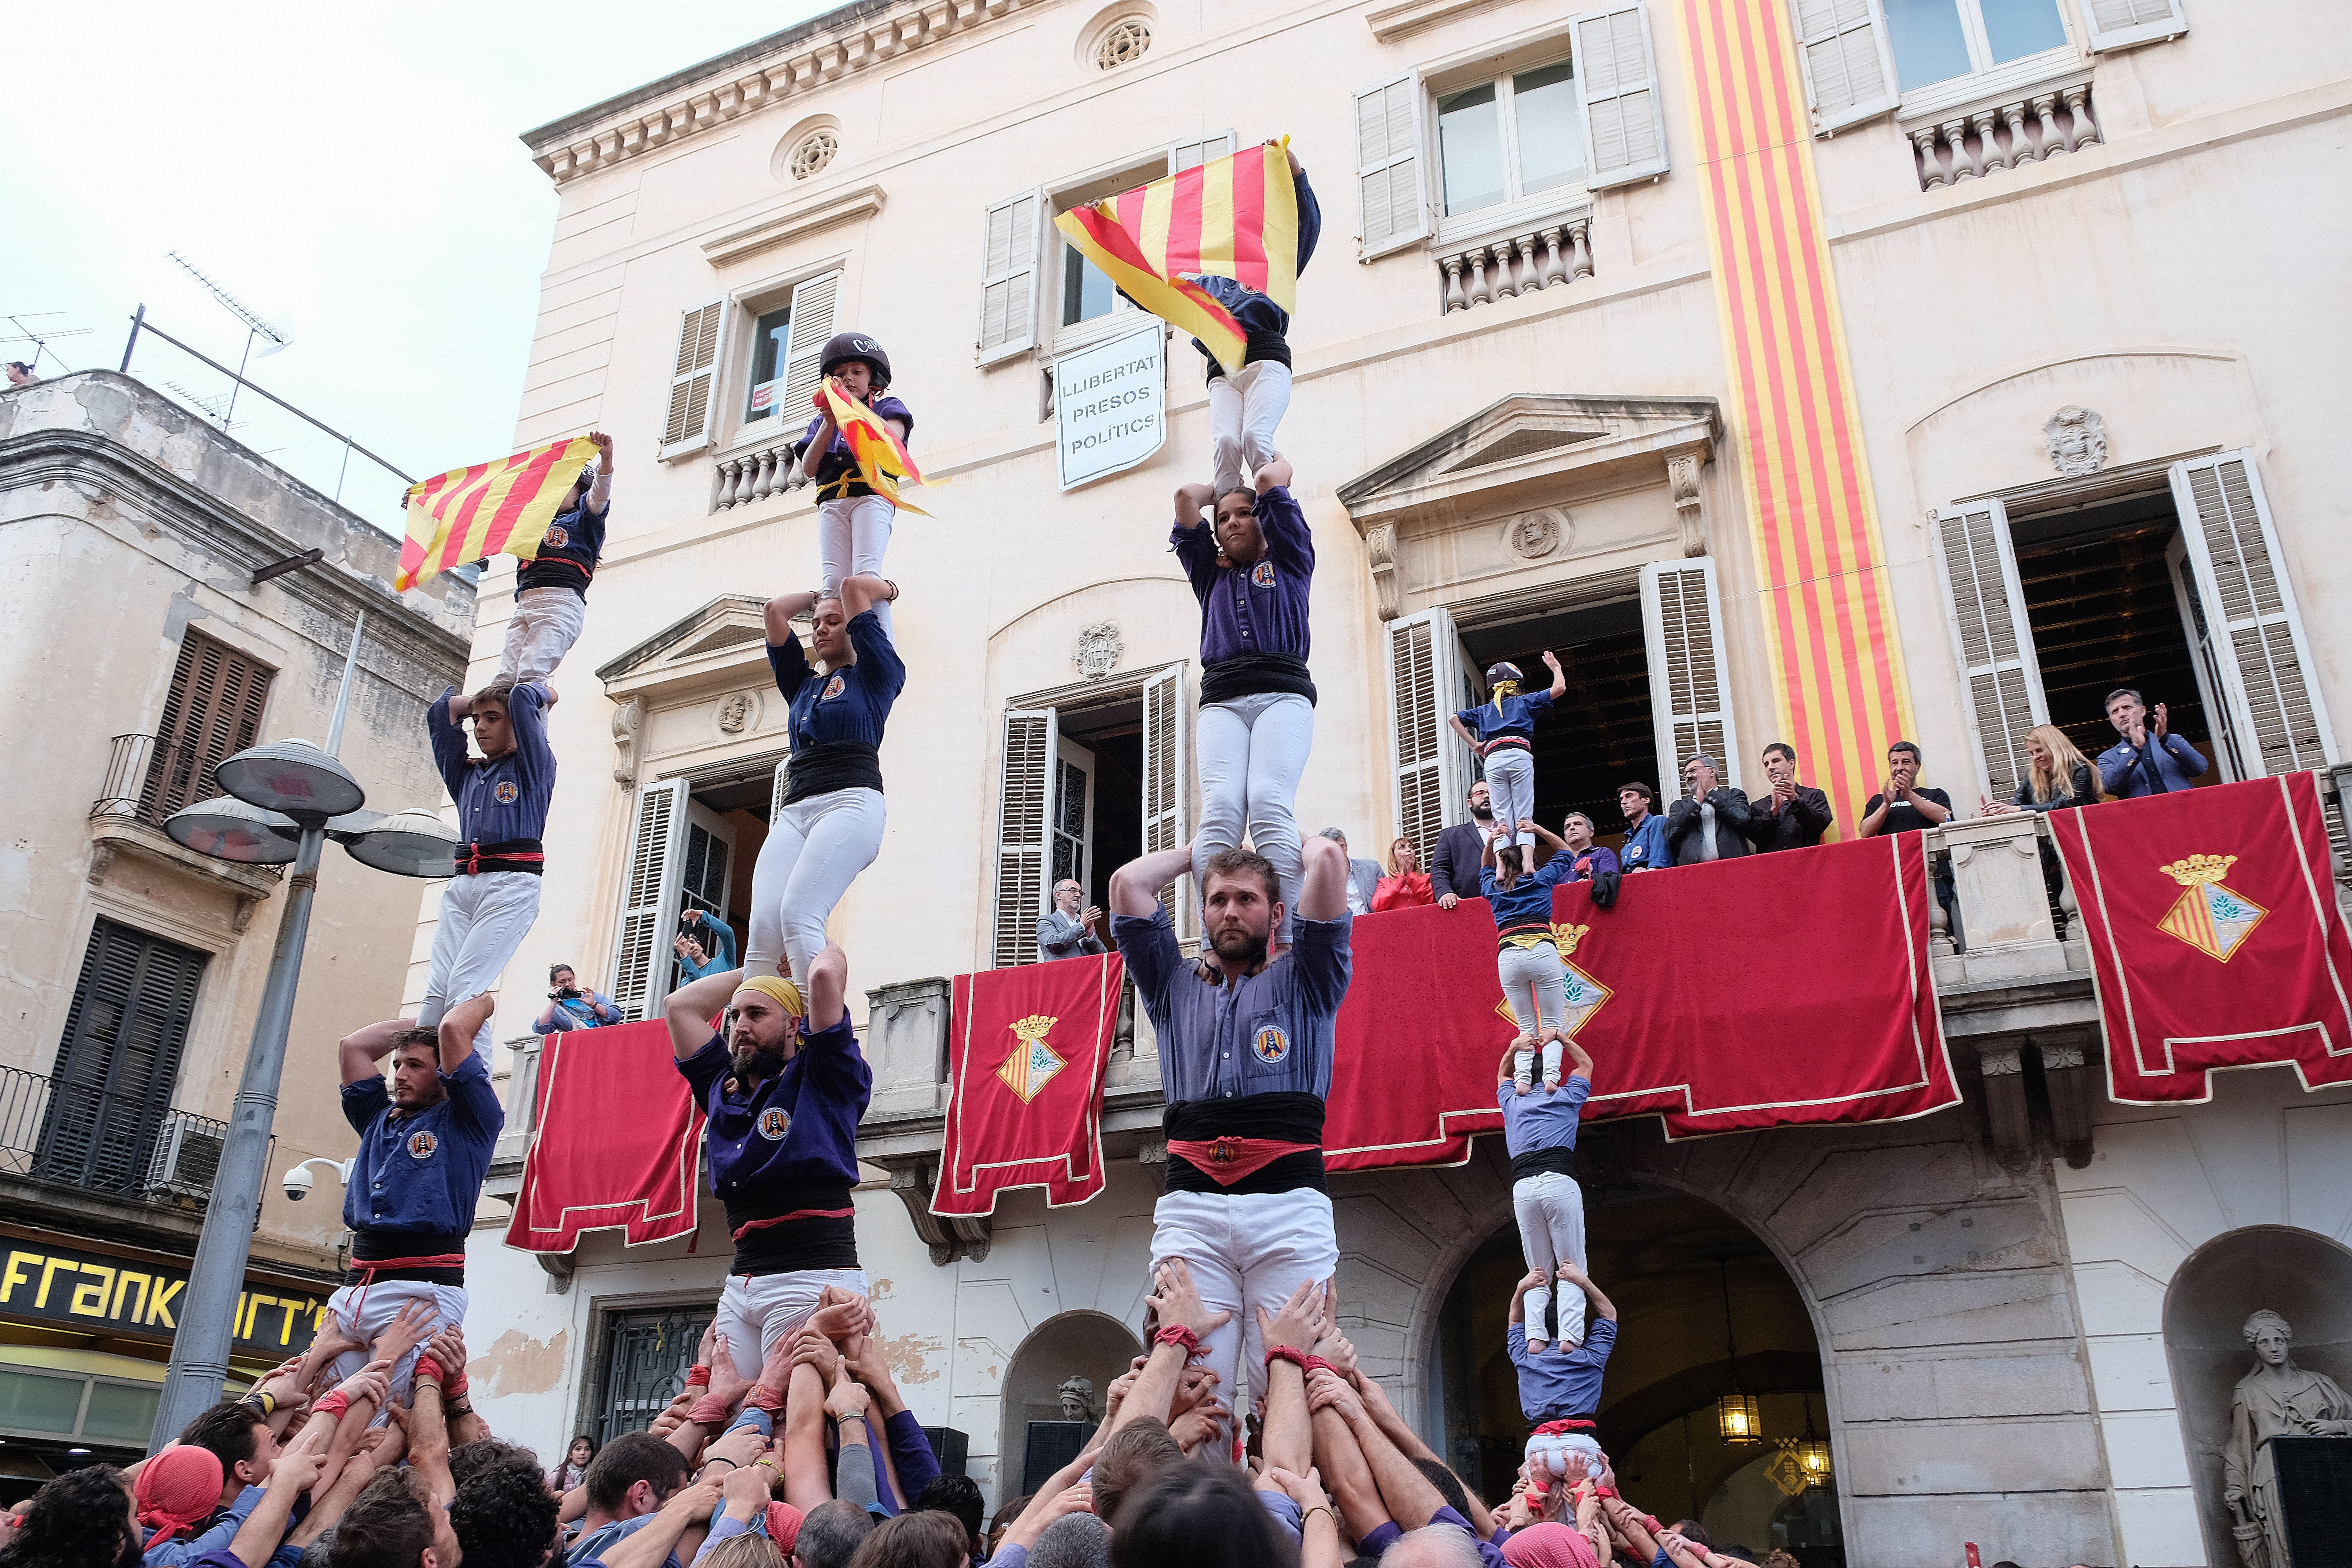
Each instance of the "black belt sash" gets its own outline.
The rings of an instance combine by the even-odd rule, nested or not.
[[[1176,1101],[1164,1108],[1162,1135],[1172,1141],[1210,1142],[1221,1137],[1253,1138],[1313,1144],[1318,1147],[1283,1155],[1228,1186],[1182,1156],[1170,1152],[1166,1183],[1167,1191],[1238,1194],[1276,1193],[1305,1189],[1327,1191],[1322,1152],[1326,1103],[1320,1097],[1301,1091],[1276,1091],[1228,1100]]]
[[[541,839],[520,838],[488,844],[471,843],[461,845],[456,853],[456,868],[457,875],[471,875],[497,871],[517,871],[533,875],[543,875],[544,852]]]
[[[1545,1173],[1556,1173],[1574,1178],[1576,1172],[1575,1152],[1572,1147],[1552,1147],[1528,1151],[1511,1157],[1510,1171],[1513,1181]]]
[[[788,1195],[774,1189],[727,1197],[723,1203],[735,1247],[730,1273],[744,1277],[808,1270],[858,1268],[851,1185],[846,1180],[793,1181]]]
[[[836,741],[795,747],[789,760],[784,804],[790,805],[814,795],[855,788],[884,789],[877,746],[862,742]]]
[[[345,1284],[354,1286],[390,1280],[408,1280],[458,1287],[466,1284],[463,1264],[453,1266],[419,1265],[415,1260],[454,1256],[463,1258],[467,1237],[462,1233],[398,1233],[362,1229],[354,1233]],[[394,1266],[379,1266],[388,1261]]]
[[[1301,694],[1313,705],[1318,696],[1306,659],[1294,655],[1271,653],[1243,654],[1206,664],[1203,668],[1200,700],[1205,703],[1221,702],[1260,694]]]

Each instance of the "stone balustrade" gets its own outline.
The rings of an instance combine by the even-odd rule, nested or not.
[[[796,429],[781,429],[770,439],[758,445],[743,447],[722,453],[714,464],[715,479],[710,511],[715,512],[755,502],[784,489],[793,460],[792,447],[802,432]]]
[[[2021,96],[2011,101],[1956,112],[1905,129],[1912,143],[1922,191],[1950,186],[2103,142],[2088,81]]]
[[[1435,259],[1441,279],[1442,313],[1492,302],[1498,299],[1571,282],[1594,273],[1590,247],[1591,216],[1587,215],[1549,224],[1504,239],[1440,251]]]

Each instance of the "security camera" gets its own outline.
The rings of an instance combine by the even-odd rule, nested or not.
[[[282,1180],[287,1197],[292,1201],[300,1201],[311,1191],[314,1179],[306,1163],[293,1168],[284,1173]]]

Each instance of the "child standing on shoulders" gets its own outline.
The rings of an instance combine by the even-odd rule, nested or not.
[[[1591,1091],[1591,1058],[1572,1039],[1565,1040],[1575,1070],[1555,1091],[1531,1096],[1524,1079],[1514,1079],[1516,1049],[1506,1051],[1498,1070],[1497,1099],[1502,1113],[1513,1181],[1513,1202],[1531,1283],[1526,1286],[1526,1341],[1530,1352],[1540,1352],[1546,1344],[1552,1271],[1564,1262],[1587,1267],[1586,1231],[1581,1190],[1575,1179],[1575,1145],[1582,1108]],[[1562,1297],[1558,1338],[1564,1346],[1583,1341],[1583,1301]]]
[[[1292,361],[1286,336],[1289,316],[1265,294],[1219,274],[1186,274],[1186,278],[1221,303],[1243,329],[1246,341],[1244,364],[1235,370],[1222,365],[1198,338],[1192,343],[1207,361],[1206,379],[1213,437],[1213,464],[1216,496],[1245,489],[1256,468],[1278,456],[1273,438],[1291,398]],[[1319,239],[1320,207],[1297,158],[1284,149],[1294,183],[1297,216],[1297,242],[1294,278],[1305,270]]]
[[[1526,852],[1535,847],[1532,738],[1533,721],[1566,691],[1565,673],[1553,653],[1548,649],[1541,656],[1554,676],[1549,689],[1520,694],[1521,671],[1514,663],[1497,662],[1486,671],[1492,693],[1486,705],[1454,713],[1449,721],[1454,731],[1482,759],[1496,822],[1496,862],[1507,888],[1526,870]]]
[[[613,473],[612,437],[595,430],[586,437],[600,449],[597,462],[584,467],[543,537],[536,558],[520,565],[514,602],[497,679],[501,684],[546,683],[581,635],[584,626],[584,596],[599,560],[608,521]]]
[[[855,575],[880,576],[897,511],[889,498],[873,491],[830,411],[822,409],[810,422],[804,438],[794,446],[793,482],[815,481],[819,487],[820,599],[837,597],[844,579]],[[834,335],[822,353],[821,372],[842,395],[870,409],[904,444],[911,431],[914,416],[901,399],[887,395],[892,379],[889,359],[878,342],[857,332]],[[886,636],[893,631],[891,605],[885,599],[873,606]]]

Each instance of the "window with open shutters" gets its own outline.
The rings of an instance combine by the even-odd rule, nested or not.
[[[31,1173],[37,1180],[105,1192],[128,1193],[143,1185],[156,1141],[165,1123],[207,955],[101,917],[94,922],[51,1079]]]
[[[1043,189],[1034,189],[990,206],[984,216],[982,294],[977,345],[983,364],[1031,349],[1035,344],[1035,286],[1046,200]]]
[[[1056,755],[1057,714],[1052,710],[1008,710],[1003,716],[999,801],[1000,820],[992,930],[992,966],[1003,967],[1036,962],[1038,955],[1034,924],[1048,905],[1049,801],[1051,762]]]
[[[1361,256],[1368,260],[1428,237],[1429,216],[1423,193],[1423,88],[1417,73],[1411,73],[1356,91],[1355,100]]]
[[[785,421],[803,426],[812,407],[812,400],[821,374],[823,351],[834,333],[842,274],[835,270],[804,280],[794,287],[790,304],[788,354],[782,404]]]
[[[1589,162],[1588,188],[1598,190],[1660,175],[1669,167],[1665,126],[1647,16],[1640,3],[1583,12],[1571,20],[1573,55]]]
[[[2089,47],[2095,52],[2112,50],[2178,37],[2188,29],[2182,0],[2081,0],[2081,11],[2087,28]]]
[[[221,761],[255,744],[273,671],[255,659],[196,631],[184,633],[141,795],[138,815],[142,821],[159,822],[188,805],[221,794],[214,773]]]
[[[1451,613],[1440,607],[1388,623],[1389,683],[1394,750],[1392,798],[1398,834],[1412,839],[1426,866],[1433,853],[1438,832],[1464,814],[1463,799],[1475,777],[1473,758],[1445,721],[1460,706],[1463,689],[1461,644]]]
[[[653,1016],[667,995],[673,969],[671,942],[676,931],[685,870],[685,840],[688,821],[688,782],[680,778],[648,785],[639,791],[635,811],[615,943],[611,995],[626,1018],[638,1021]]]
[[[1191,778],[1182,665],[1151,677],[1144,686],[1143,784],[1143,853],[1151,854],[1187,843],[1187,792]],[[1180,941],[1196,934],[1191,878],[1181,876],[1160,891],[1160,902],[1169,909]]]
[[[664,458],[693,450],[708,443],[710,408],[719,352],[724,301],[715,301],[683,312],[663,439]]]
[[[2005,508],[1995,499],[1937,510],[1937,573],[1946,591],[1956,658],[1969,697],[1968,718],[1977,742],[1979,786],[1989,799],[2008,803],[2031,770],[2026,746],[2029,731],[2049,719]]]
[[[1649,563],[1642,568],[1641,587],[1661,783],[1669,792],[1675,789],[1687,758],[1703,751],[1720,761],[1724,779],[1734,788],[1741,787],[1742,757],[1730,705],[1728,681],[1722,644],[1722,621],[1711,559],[1697,558],[1679,562]]]
[[[1795,10],[1800,37],[1800,52],[1811,100],[1816,132],[1825,134],[1893,110],[1900,97],[1880,0],[1797,0]]]

